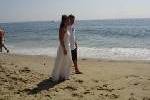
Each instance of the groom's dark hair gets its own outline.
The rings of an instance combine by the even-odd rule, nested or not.
[[[67,16],[70,18],[75,19],[75,16],[71,14],[72,15]]]

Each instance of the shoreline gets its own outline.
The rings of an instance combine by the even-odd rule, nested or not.
[[[141,63],[150,63],[150,60],[146,60],[140,59],[142,60],[138,59],[118,59],[104,58],[98,58],[90,57],[92,58],[88,57],[78,57],[79,62],[80,61],[84,60],[82,61],[87,60],[97,61],[112,62],[131,62],[135,63],[133,62],[138,63],[138,62]],[[10,53],[0,53],[1,56],[16,56],[25,57],[23,56],[28,57],[44,57],[48,58],[55,59],[56,57],[48,55],[36,55],[24,54]]]
[[[106,60],[98,59],[80,58],[78,64],[79,62],[79,67],[83,74],[75,74],[73,66],[72,69],[70,79],[60,83],[56,84],[52,83],[49,79],[52,70],[54,65],[54,58],[52,57],[40,55],[27,55],[5,54],[0,54],[0,99],[5,100],[21,100],[19,99],[34,100],[41,99],[45,100],[49,99],[56,100],[93,100],[113,100],[111,99],[118,100],[132,100],[132,98],[139,100],[150,100],[150,62],[140,61],[122,61]]]
[[[91,58],[95,59],[118,60],[145,60],[150,61],[150,49],[148,48],[114,48],[116,47],[112,48],[96,48],[92,47],[94,48],[84,47],[80,47],[78,50],[78,57],[81,58]],[[12,54],[27,55],[44,55],[52,57],[55,57],[57,53],[56,50],[57,52],[57,47],[53,47],[39,48],[28,48],[30,49],[24,48],[14,48],[10,46],[11,51],[12,49]],[[9,45],[8,46],[9,48]]]

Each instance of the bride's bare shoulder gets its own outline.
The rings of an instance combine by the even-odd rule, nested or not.
[[[67,31],[67,29],[65,28],[60,28],[59,31],[59,33],[66,33]]]

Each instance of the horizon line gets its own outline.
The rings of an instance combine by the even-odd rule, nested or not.
[[[136,17],[134,18],[111,18],[97,19],[78,19],[75,21],[88,21],[101,20],[128,20],[129,19],[130,20],[134,19],[132,20],[137,19],[150,19],[150,17]],[[61,20],[30,20],[26,21],[5,21],[7,22],[3,21],[5,22],[0,22],[0,24],[9,23],[22,23],[35,22],[58,22]]]

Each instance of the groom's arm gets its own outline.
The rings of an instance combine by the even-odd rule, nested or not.
[[[75,32],[75,29],[73,27],[73,32],[75,36],[75,44],[76,48],[78,48],[77,39]]]
[[[75,44],[76,48],[78,48],[78,45],[76,41]]]
[[[3,30],[3,42],[5,42],[5,37],[6,39],[5,34],[6,32]]]

